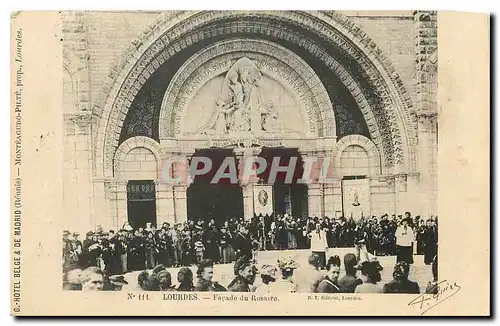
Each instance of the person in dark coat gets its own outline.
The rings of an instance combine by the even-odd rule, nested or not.
[[[420,293],[419,285],[415,282],[410,281],[408,278],[410,268],[409,264],[403,261],[401,261],[395,264],[393,275],[393,280],[385,284],[383,288],[383,293],[397,293],[416,294]]]
[[[437,231],[434,225],[434,221],[429,218],[421,236],[422,245],[423,249],[424,257],[424,263],[427,265],[431,264],[433,260],[437,253]]]
[[[248,235],[248,230],[245,225],[240,225],[238,233],[234,236],[233,241],[233,245],[236,255],[236,259],[240,258],[241,256],[252,257],[252,242],[249,236]]]
[[[439,290],[438,273],[438,259],[437,255],[433,258],[432,267],[432,272],[433,278],[432,282],[429,282],[426,288],[426,293],[429,294],[438,294]]]
[[[251,290],[256,290],[253,286],[253,282],[255,281],[255,270],[251,261],[246,256],[242,256],[235,262],[234,267],[234,273],[236,276],[230,283],[228,286],[228,291],[237,292],[254,292]]]
[[[205,257],[216,262],[220,261],[220,255],[218,245],[218,241],[219,236],[217,231],[214,225],[211,225],[203,234],[203,243],[205,246]]]
[[[338,285],[341,293],[354,293],[356,287],[363,283],[360,279],[356,277],[357,269],[358,262],[355,255],[351,253],[349,253],[344,256],[344,264],[346,275],[338,279]]]
[[[95,234],[91,231],[90,231],[86,233],[86,237],[83,241],[82,244],[82,253],[80,257],[80,266],[83,270],[84,269],[90,266],[96,266],[97,264],[98,263],[90,260],[93,258],[89,251],[89,247],[95,243],[93,239]]]

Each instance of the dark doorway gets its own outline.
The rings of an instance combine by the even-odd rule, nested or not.
[[[187,195],[187,210],[188,218],[193,219],[201,219],[207,221],[214,219],[216,224],[220,225],[230,218],[238,218],[243,217],[243,199],[241,187],[238,185],[227,185],[194,183],[188,188]]]
[[[290,214],[295,217],[307,217],[308,213],[307,198],[307,186],[304,184],[273,184],[274,193],[275,209],[275,213],[280,214]]]
[[[273,185],[274,195],[274,211],[278,214],[283,214],[287,213],[297,217],[307,217],[308,213],[307,198],[307,185],[298,182],[303,176],[303,161],[301,156],[296,148],[263,148],[259,156],[266,158],[267,166],[265,171],[258,175],[260,183]],[[296,157],[296,163],[291,180],[286,180],[287,175],[286,172],[278,172],[274,181],[269,179],[272,163],[275,157],[279,157],[279,166],[288,166],[292,157]]]
[[[156,226],[156,207],[155,184],[153,180],[132,180],[127,183],[127,206],[128,222],[133,228],[146,227],[146,223],[149,222]]]
[[[223,178],[216,183],[212,183],[216,173],[225,159],[229,158],[234,161],[236,166],[237,162],[232,149],[215,149],[204,149],[195,151],[193,157],[202,156],[209,158],[212,162],[212,167],[209,172],[203,175],[192,177],[193,182],[189,187],[187,191],[187,214],[189,219],[200,219],[208,221],[214,219],[216,224],[220,225],[230,218],[238,218],[243,217],[243,197],[242,190],[237,181],[237,179]],[[228,168],[223,172],[230,172]],[[199,169],[204,168],[200,164]]]

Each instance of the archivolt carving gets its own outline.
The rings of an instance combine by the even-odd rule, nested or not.
[[[249,13],[245,12],[210,11],[208,12],[179,12],[162,15],[134,44],[126,53],[121,64],[110,72],[109,80],[103,89],[105,95],[95,108],[94,113],[102,117],[99,129],[97,143],[97,152],[112,151],[116,148],[118,140],[116,129],[122,127],[118,119],[127,110],[140,87],[160,64],[184,47],[188,46],[203,38],[205,33],[214,33],[214,30],[193,32],[199,26],[230,18],[265,17],[293,23],[309,30],[322,37],[325,41],[334,45],[347,56],[355,60],[363,68],[363,75],[367,77],[382,101],[382,106],[376,109],[382,110],[383,114],[378,120],[388,119],[390,124],[397,127],[383,131],[389,133],[383,136],[386,140],[383,149],[387,151],[385,166],[404,163],[404,153],[412,154],[406,147],[415,143],[401,140],[401,132],[405,132],[407,137],[411,137],[413,126],[408,118],[411,101],[398,75],[382,52],[364,32],[345,16],[336,12],[298,12],[290,11]],[[293,32],[256,26],[252,28],[254,33],[276,33],[276,37],[283,38],[301,45],[305,42],[304,38],[294,39]],[[223,33],[234,33],[249,27],[242,24],[234,24],[230,30],[226,28]],[[323,59],[330,56],[323,53],[316,53],[314,48],[321,50],[313,44],[308,50]],[[176,42],[182,35],[186,35],[181,44]],[[396,147],[395,156],[391,155],[391,147]]]
[[[180,68],[178,74],[174,77],[167,90],[162,106],[160,117],[160,138],[174,137],[179,131],[180,119],[185,106],[189,103],[192,97],[203,84],[215,76],[228,71],[234,60],[244,55],[254,61],[260,71],[284,83],[283,85],[291,90],[302,103],[308,117],[310,132],[317,132],[319,137],[335,137],[335,119],[333,109],[327,93],[321,82],[312,69],[292,52],[276,44],[266,41],[245,39],[247,40],[230,40],[217,43],[195,55]]]

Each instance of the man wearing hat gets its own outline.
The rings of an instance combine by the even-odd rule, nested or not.
[[[64,230],[63,232],[62,247],[62,253],[63,271],[66,271],[70,269],[71,265],[71,258],[72,246],[71,242],[69,238],[70,233],[68,230]]]
[[[424,257],[424,262],[426,265],[430,265],[437,253],[437,230],[434,224],[434,220],[430,217],[426,222],[421,239],[423,249]]]
[[[255,272],[254,266],[251,262],[246,256],[242,256],[235,262],[234,267],[234,273],[236,276],[231,282],[228,286],[228,291],[237,292],[251,292],[252,286],[255,280],[255,276],[256,270]]]
[[[72,251],[73,251],[75,255],[75,259],[77,264],[80,265],[80,262],[83,249],[82,243],[79,239],[79,235],[81,235],[77,232],[74,232],[72,236],[71,245],[72,243]]]
[[[80,257],[80,264],[83,269],[88,267],[91,266],[90,260],[89,247],[95,242],[93,241],[94,233],[90,231],[85,234],[86,238],[83,240],[82,245],[82,253]]]
[[[108,282],[104,285],[104,290],[109,291],[121,291],[124,285],[128,285],[128,283],[123,275],[112,275],[111,277],[110,275]]]
[[[246,226],[244,224],[240,224],[238,232],[233,239],[233,246],[235,250],[236,254],[236,259],[237,259],[242,256],[252,257],[252,243],[250,238],[248,234],[248,230]]]

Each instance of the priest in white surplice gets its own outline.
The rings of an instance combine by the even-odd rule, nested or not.
[[[409,224],[412,218],[406,217],[401,221],[401,225],[397,228],[396,232],[397,258],[397,262],[404,261],[409,264],[413,264],[413,243],[415,240],[415,236],[412,228]]]

